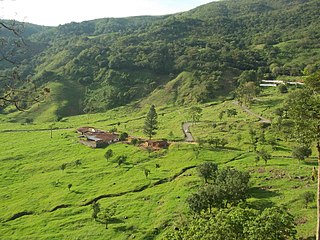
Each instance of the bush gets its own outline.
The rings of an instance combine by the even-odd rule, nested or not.
[[[282,84],[281,83],[278,87],[279,92],[282,93],[288,93],[288,89],[286,85]]]
[[[315,193],[310,191],[308,191],[304,193],[301,196],[301,197],[305,206],[305,208],[308,208],[308,204],[314,202],[316,197]]]
[[[121,133],[119,137],[120,142],[121,141],[125,141],[128,137],[128,133],[124,132],[125,133]]]
[[[215,210],[212,214],[204,213],[186,220],[173,231],[169,232],[165,239],[213,239],[218,240],[233,239],[237,239],[241,240],[248,239],[256,240],[261,239],[270,240],[279,239],[295,239],[296,232],[294,220],[293,216],[284,209],[275,207],[267,208],[262,211],[248,208],[235,207],[235,208]]]

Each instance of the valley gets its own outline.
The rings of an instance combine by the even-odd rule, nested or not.
[[[104,130],[116,125],[118,132],[127,132],[132,136],[143,137],[143,123],[146,110],[132,111],[129,106],[111,110],[103,113],[69,117],[55,124],[51,139],[49,123],[18,124],[7,122],[6,118],[2,118],[0,135],[2,140],[1,151],[1,207],[2,211],[0,233],[7,239],[15,239],[22,235],[32,239],[40,235],[42,239],[62,238],[66,239],[102,239],[106,237],[114,239],[163,239],[167,230],[172,228],[181,216],[188,213],[187,198],[201,182],[195,168],[203,161],[215,162],[221,167],[231,167],[250,172],[250,195],[248,202],[255,207],[285,205],[294,216],[297,223],[298,235],[305,238],[312,236],[316,219],[315,203],[304,209],[300,195],[307,190],[314,191],[316,183],[311,180],[312,169],[317,163],[314,156],[299,164],[297,160],[291,157],[291,147],[294,143],[283,140],[278,140],[275,149],[267,142],[275,133],[270,129],[264,129],[266,143],[259,143],[259,148],[266,148],[273,155],[266,165],[262,160],[255,162],[255,154],[249,141],[249,128],[254,127],[257,131],[261,131],[260,119],[243,110],[240,106],[234,104],[234,99],[221,102],[213,102],[199,106],[202,110],[202,115],[198,122],[191,124],[190,130],[197,141],[215,136],[227,139],[228,143],[223,147],[216,147],[206,144],[185,142],[181,124],[191,120],[188,108],[172,106],[157,107],[159,126],[155,139],[165,138],[172,141],[168,149],[148,153],[146,149],[131,144],[115,143],[104,149],[92,149],[80,144],[75,131],[77,127],[92,124]],[[258,114],[262,114],[269,118],[277,105],[269,104],[273,100],[284,98],[274,89],[266,89],[250,109]],[[92,220],[92,202],[97,202],[103,207],[116,206],[116,213],[106,230],[101,223]],[[237,115],[229,117],[225,115],[220,119],[218,113],[232,108],[237,110]],[[127,155],[127,161],[119,166],[116,159],[121,155]],[[115,155],[107,161],[103,154],[110,148]],[[146,178],[144,169],[151,170]],[[69,191],[67,184],[73,184]],[[132,112],[131,116],[126,115],[128,111]],[[60,168],[65,163],[65,169]]]
[[[221,0],[203,5],[189,11],[161,16],[143,16],[120,18],[105,18],[50,27],[0,19],[0,239],[120,239],[184,239],[247,240],[318,239],[320,235],[319,196],[320,164],[320,41],[319,14],[320,4],[319,0],[239,0],[235,1]],[[82,133],[79,128],[89,130]]]

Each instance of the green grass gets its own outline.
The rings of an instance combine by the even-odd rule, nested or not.
[[[199,105],[203,110],[201,120],[190,128],[196,138],[223,137],[229,141],[225,148],[213,148],[207,144],[202,147],[197,158],[194,149],[195,145],[181,142],[172,143],[169,149],[151,153],[150,158],[147,151],[141,147],[120,143],[109,146],[115,154],[108,162],[104,157],[105,149],[92,149],[79,144],[75,128],[86,125],[90,125],[107,130],[116,125],[119,132],[126,131],[131,135],[143,137],[142,127],[148,106],[138,109],[133,106],[122,107],[105,113],[84,115],[65,118],[54,124],[53,138],[50,138],[50,123],[23,124],[8,122],[7,116],[1,116],[0,123],[1,154],[0,159],[0,236],[5,239],[43,239],[161,239],[166,231],[171,228],[175,221],[188,212],[186,201],[189,194],[195,191],[201,182],[194,167],[204,161],[215,161],[221,169],[228,166],[251,172],[251,196],[248,202],[254,207],[259,208],[269,206],[286,206],[296,219],[299,237],[306,238],[314,235],[316,223],[316,204],[312,203],[306,210],[299,195],[307,191],[316,192],[316,183],[311,180],[312,169],[317,163],[314,157],[300,164],[291,157],[291,147],[295,144],[280,140],[276,149],[272,150],[271,146],[259,144],[258,149],[264,148],[273,154],[267,165],[261,160],[256,164],[249,138],[248,127],[254,127],[260,133],[258,119],[245,112],[231,101],[220,102]],[[167,138],[182,139],[181,122],[190,121],[189,107],[165,106],[156,106],[160,124],[156,138]],[[117,211],[108,229],[91,219],[91,206],[85,204],[102,195],[110,196],[99,200],[102,208],[117,205]],[[267,89],[250,108],[271,118],[274,110],[284,97],[274,89]],[[238,114],[232,118],[226,116],[219,120],[219,112],[232,108],[236,109]],[[128,156],[126,164],[118,166],[116,159],[120,155]],[[10,221],[6,221],[16,214],[25,211],[33,213]],[[267,140],[275,134],[267,130],[265,134]],[[68,206],[51,212],[55,207],[63,204]],[[151,172],[147,179],[143,169],[149,169]],[[66,162],[67,168],[62,171],[59,167]],[[82,161],[80,167],[75,164],[76,160]],[[179,175],[183,168],[191,168]],[[71,183],[71,191],[66,187]],[[156,168],[156,164],[160,164],[160,168]],[[241,135],[240,141],[236,138]],[[212,122],[218,126],[213,127]]]

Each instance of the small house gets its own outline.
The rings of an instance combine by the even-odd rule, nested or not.
[[[77,133],[81,134],[81,138],[80,143],[93,148],[100,148],[105,147],[111,144],[119,141],[119,135],[117,134],[107,132],[97,129],[93,127],[82,127],[77,129]]]

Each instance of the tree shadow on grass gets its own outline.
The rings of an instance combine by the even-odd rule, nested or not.
[[[70,191],[76,194],[84,194],[84,192],[78,191],[76,190],[72,190]]]
[[[280,196],[281,194],[277,192],[268,190],[268,189],[259,188],[257,187],[253,187],[255,188],[251,188],[249,192],[250,196],[256,198],[260,199],[273,197]]]
[[[111,218],[108,222],[108,224],[120,224],[125,222],[121,219],[117,218]],[[95,221],[101,223],[101,224],[105,224],[105,222],[100,219],[96,219]]]
[[[253,201],[248,204],[251,208],[259,210],[262,210],[266,208],[270,208],[274,206],[275,205],[272,201],[263,199],[258,199]]]
[[[286,167],[290,165],[293,165],[291,164],[282,163],[274,164],[269,164],[268,162],[267,166],[270,165],[274,166],[272,167],[278,166],[282,167]],[[272,159],[271,160],[272,162]],[[270,161],[270,160],[269,159],[269,161]]]
[[[318,162],[316,161],[306,161],[302,163],[305,165],[310,166],[318,166]]]
[[[111,224],[117,224],[124,223],[124,221],[122,219],[118,218],[114,218],[116,217],[112,218],[109,220],[110,225]]]
[[[256,198],[258,198],[257,199],[249,203],[250,206],[255,209],[261,210],[272,207],[275,205],[272,201],[268,200],[268,198],[272,197],[281,196],[281,194],[277,192],[262,188],[254,187],[255,188],[251,188],[249,193],[251,197]]]
[[[119,227],[115,227],[114,230],[117,232],[121,232],[121,233],[125,232],[129,232],[133,233],[137,232],[137,230],[135,226],[117,226]]]

